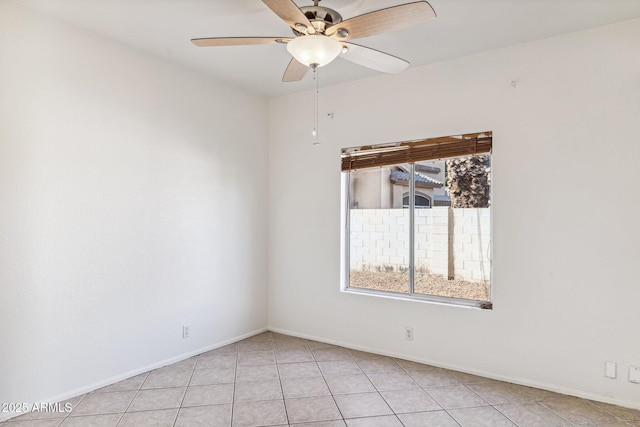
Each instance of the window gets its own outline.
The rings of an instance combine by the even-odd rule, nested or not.
[[[449,303],[491,309],[491,212],[490,184],[492,133],[480,133],[400,143],[342,149],[342,158],[344,211],[343,216],[343,290],[354,292]]]
[[[428,196],[416,193],[414,197],[414,204],[415,208],[431,208],[431,200]],[[409,201],[409,194],[405,193],[403,196],[403,208],[410,208]]]

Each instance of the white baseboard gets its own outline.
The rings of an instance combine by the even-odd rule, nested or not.
[[[50,397],[39,400],[36,402],[27,402],[27,407],[32,408],[34,404],[47,403],[54,403],[61,402],[80,395],[88,393],[155,369],[184,360],[199,354],[245,339],[263,332],[267,331],[267,328],[261,328],[214,344],[167,359],[114,376],[97,382]],[[0,413],[0,422],[25,414],[26,413]]]
[[[449,364],[434,360],[424,359],[398,353],[388,352],[334,340],[323,337],[319,337],[279,328],[269,327],[268,330],[277,333],[316,341],[339,346],[355,350],[387,356],[457,371],[506,382],[545,390],[558,393],[620,406],[633,409],[640,409],[640,402],[636,401],[624,401],[593,393],[538,381],[525,378],[506,376],[478,370],[470,369],[466,367]]]

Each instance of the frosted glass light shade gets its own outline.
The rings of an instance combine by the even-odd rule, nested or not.
[[[294,39],[287,44],[287,49],[297,61],[307,66],[314,64],[318,66],[322,66],[327,64],[334,60],[340,53],[342,49],[342,45],[336,40],[324,35],[304,35]]]

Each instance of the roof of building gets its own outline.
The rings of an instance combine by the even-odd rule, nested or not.
[[[418,172],[415,172],[414,175],[415,182],[418,183],[430,184],[442,187],[443,183],[439,181]],[[407,181],[408,183],[410,177],[409,172],[404,171],[400,170],[394,170],[390,172],[390,177],[392,181]]]
[[[434,174],[438,174],[441,172],[441,168],[429,165],[419,164],[421,163],[415,163],[414,167],[416,172],[424,172]]]
[[[434,195],[433,198],[434,202],[450,202],[451,200],[449,196],[447,195]]]

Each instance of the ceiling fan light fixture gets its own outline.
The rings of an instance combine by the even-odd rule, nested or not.
[[[342,52],[342,46],[338,41],[323,35],[306,35],[295,38],[287,44],[287,49],[297,61],[307,66],[314,65],[320,67],[330,63]]]

